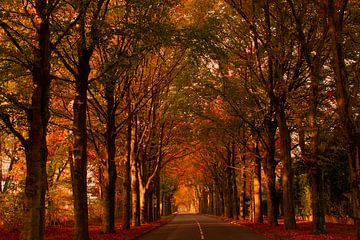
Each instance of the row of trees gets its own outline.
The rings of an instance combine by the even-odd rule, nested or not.
[[[204,140],[204,153],[196,158],[205,163],[201,166],[212,174],[203,175],[202,183],[204,196],[200,197],[200,206],[217,213],[221,213],[231,217],[245,211],[246,180],[244,168],[251,165],[253,180],[251,184],[254,210],[254,221],[262,222],[261,205],[261,184],[262,178],[266,188],[267,217],[270,225],[277,225],[279,201],[281,206],[285,229],[296,228],[295,216],[296,212],[295,194],[300,189],[294,189],[294,172],[297,166],[303,166],[311,183],[311,201],[314,233],[326,233],[325,214],[332,199],[328,199],[326,193],[331,183],[326,185],[332,165],[341,166],[345,154],[348,164],[349,180],[344,176],[344,182],[348,182],[352,209],[350,214],[356,226],[356,238],[360,239],[359,202],[359,150],[358,101],[359,97],[358,84],[358,20],[359,5],[354,1],[296,1],[292,0],[280,1],[228,1],[215,3],[215,13],[210,14],[208,18],[216,18],[222,25],[221,40],[216,46],[224,50],[220,55],[215,52],[209,52],[208,58],[203,58],[201,70],[196,75],[198,82],[192,96],[202,99],[192,113],[205,119],[199,134],[214,141]],[[276,175],[281,175],[281,186],[277,182],[280,178]],[[280,187],[282,195],[280,199],[278,194]]]
[[[190,37],[185,30],[176,27],[182,20],[177,13],[178,1],[142,1],[134,0],[124,1],[96,0],[68,1],[48,0],[24,1],[4,1],[0,8],[0,59],[0,88],[1,150],[10,157],[10,164],[2,160],[0,180],[2,196],[9,206],[15,203],[6,201],[5,195],[16,196],[19,190],[25,194],[20,198],[21,226],[21,239],[43,239],[45,223],[58,223],[56,209],[60,209],[59,194],[69,195],[67,189],[72,189],[75,228],[74,239],[89,240],[88,226],[89,206],[95,198],[101,203],[102,232],[109,233],[115,232],[115,214],[122,208],[122,229],[129,229],[132,224],[136,226],[160,218],[160,202],[166,200],[168,205],[177,184],[171,182],[160,185],[160,172],[167,163],[183,154],[183,150],[175,147],[184,140],[175,136],[180,130],[172,104],[174,100],[172,82],[180,77],[190,47]],[[26,167],[15,172],[12,165],[21,163],[23,159]],[[162,208],[163,213],[169,213],[169,208]],[[15,144],[13,149],[8,144]],[[24,188],[20,188],[23,180]]]
[[[326,232],[325,215],[329,206],[326,193],[331,170],[330,165],[343,166],[340,159],[347,159],[348,163],[350,198],[353,207],[350,213],[356,225],[356,237],[360,238],[358,98],[358,2],[326,0],[316,2],[299,0],[185,1],[182,6],[178,1],[102,0],[65,1],[61,0],[6,1],[0,7],[0,67],[1,77],[0,88],[1,150],[11,161],[3,166],[13,173],[23,158],[26,164],[15,174],[0,175],[2,191],[9,190],[12,181],[20,186],[24,177],[24,197],[20,199],[23,214],[22,239],[43,239],[45,220],[56,206],[57,190],[74,197],[75,239],[88,240],[89,203],[100,198],[103,229],[105,233],[113,232],[115,215],[122,208],[123,229],[160,217],[160,212],[171,212],[171,199],[179,184],[189,184],[190,178],[196,186],[201,211],[227,215],[229,217],[246,216],[249,196],[255,222],[262,222],[262,183],[265,183],[268,223],[276,226],[279,213],[283,215],[286,229],[296,228],[295,214],[299,199],[294,190],[294,169],[307,169],[305,176],[311,179],[312,213],[315,233]],[[179,165],[172,165],[164,172],[166,164],[191,153],[190,147],[195,150],[193,166],[175,172]],[[173,178],[176,173],[181,173],[183,178]],[[192,171],[195,166],[202,171]],[[17,195],[14,189],[9,195]],[[66,192],[71,187],[72,195]]]

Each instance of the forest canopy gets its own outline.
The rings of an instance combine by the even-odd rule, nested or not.
[[[282,218],[285,230],[295,229],[299,218],[311,221],[313,234],[326,234],[329,218],[355,225],[355,238],[360,240],[360,144],[359,101],[360,3],[354,0],[325,0],[317,1],[295,0],[112,0],[0,0],[0,229],[17,229],[21,240],[43,240],[47,227],[57,225],[73,225],[73,239],[90,240],[89,224],[101,224],[101,233],[115,233],[117,222],[121,222],[121,230],[128,230],[159,219],[175,212],[196,212],[252,221],[277,226]]]

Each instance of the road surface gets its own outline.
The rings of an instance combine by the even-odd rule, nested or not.
[[[200,215],[184,214],[180,214],[175,216],[173,220],[168,224],[157,229],[151,232],[137,238],[137,240],[268,240],[265,237],[258,235],[247,228],[242,226],[226,223],[218,219],[206,216]]]

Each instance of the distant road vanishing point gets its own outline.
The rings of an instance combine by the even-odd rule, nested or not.
[[[142,236],[138,237],[137,240],[267,240],[267,238],[257,234],[245,227],[224,222],[218,219],[203,215],[189,214],[177,214],[170,223]]]

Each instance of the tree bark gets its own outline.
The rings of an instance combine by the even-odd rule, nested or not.
[[[107,128],[105,136],[106,136],[106,141],[107,157],[105,169],[105,176],[103,180],[103,208],[102,231],[104,233],[115,233],[115,199],[116,187],[115,189],[117,173],[115,161],[116,147],[115,149],[116,137],[115,114],[114,91],[113,86],[105,86],[105,96],[107,104],[107,119],[106,128]]]
[[[275,137],[277,126],[276,119],[272,119],[273,113],[270,112],[270,114],[265,116],[265,120],[264,122],[266,134],[267,141],[265,151],[266,149],[266,155],[265,155],[263,167],[266,178],[266,184],[267,192],[266,190],[267,198],[267,212],[268,222],[270,226],[278,226],[278,214],[277,208],[278,208],[276,188],[276,174],[275,172],[277,164],[275,160]]]
[[[87,128],[86,130],[87,123],[86,119],[87,101],[88,78],[90,71],[90,64],[89,64],[92,53],[85,49],[82,49],[79,53],[78,75],[76,77],[76,93],[73,108],[74,113],[73,130],[73,146],[74,168],[74,177],[72,180],[74,205],[75,225],[74,240],[89,240],[88,225],[88,213],[87,190]]]
[[[146,206],[147,206],[147,200],[148,191],[144,185],[140,182],[139,186],[140,204],[140,223],[142,223],[142,224],[147,222],[148,218]]]
[[[276,110],[277,120],[279,126],[280,138],[280,155],[283,165],[283,173],[282,177],[283,191],[283,197],[284,219],[284,229],[295,229],[296,227],[295,213],[294,204],[293,179],[293,175],[291,153],[291,143],[290,132],[286,123],[285,108],[284,103],[279,101],[274,104]]]
[[[134,116],[134,121],[132,121],[131,132],[131,137],[130,135],[131,141],[130,161],[131,171],[131,193],[132,207],[131,205],[132,211],[132,222],[134,226],[139,226],[140,224],[140,200],[138,170],[138,160],[136,156],[137,154],[137,139],[136,141],[137,135],[137,123],[136,116]]]
[[[38,49],[36,49],[35,57],[36,61],[33,66],[32,72],[33,84],[34,86],[32,91],[31,106],[28,111],[29,135],[26,141],[21,141],[25,148],[26,162],[25,197],[24,208],[23,225],[21,229],[21,240],[41,240],[44,238],[45,216],[45,199],[47,175],[46,174],[47,148],[46,138],[48,122],[50,117],[49,110],[49,99],[51,78],[50,77],[50,58],[51,54],[50,39],[50,33],[49,18],[43,15],[45,10],[46,6],[37,6],[40,21],[39,28],[37,32]]]

